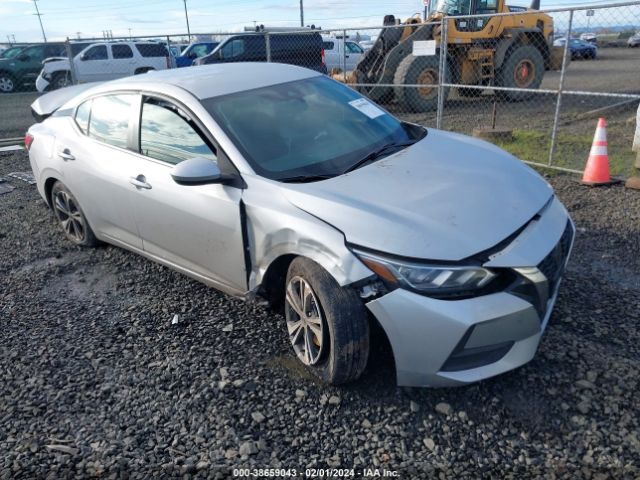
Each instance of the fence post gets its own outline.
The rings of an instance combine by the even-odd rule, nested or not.
[[[271,62],[271,47],[270,36],[269,32],[264,32],[265,38],[266,58],[266,62]]]
[[[343,32],[342,38],[343,42],[342,43],[342,63],[343,77],[345,84],[347,80],[346,71],[347,73],[346,64],[346,29],[343,29],[342,34]]]
[[[73,57],[73,53],[72,51],[70,42],[68,36],[65,42],[65,48],[70,68],[70,81],[72,85],[77,85],[77,77],[75,69],[75,65]]]
[[[441,35],[439,63],[438,90],[438,101],[436,123],[436,129],[442,129],[442,124],[444,105],[444,87],[443,83],[446,83],[448,79],[446,77],[447,54],[448,22],[446,17],[444,17],[441,22]]]
[[[561,73],[559,83],[557,100],[554,118],[551,142],[548,161],[548,165],[551,166],[555,152],[557,137],[557,132],[559,120],[565,76],[567,64],[567,60],[569,53],[569,49],[570,37],[572,29],[574,10],[570,10],[566,39],[564,49]]]
[[[174,59],[175,61],[173,54],[171,50],[171,43],[169,35],[167,35],[166,37],[167,45],[166,49],[167,48],[169,55],[169,60],[168,69],[170,69],[174,68]],[[177,68],[177,63],[176,66]]]

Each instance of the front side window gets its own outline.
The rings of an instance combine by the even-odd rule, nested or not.
[[[133,53],[131,49],[128,45],[112,45],[112,54],[114,59],[125,59],[133,57]]]
[[[325,175],[338,175],[370,153],[386,144],[409,141],[411,136],[399,121],[353,90],[326,77],[320,76],[281,84],[203,100],[202,103],[243,154],[254,170],[265,177],[278,180],[298,176]]]
[[[83,55],[83,60],[91,61],[98,60],[107,60],[108,58],[107,47],[104,45],[97,45],[88,49]]]
[[[162,100],[148,99],[143,103],[140,128],[140,153],[146,156],[175,165],[185,160],[196,157],[204,157],[216,162],[216,155],[196,130],[195,126],[186,115],[174,105]]]
[[[83,103],[78,107],[76,111],[75,118],[76,123],[83,133],[87,135],[88,131],[89,123],[92,100],[88,100]]]
[[[136,95],[130,94],[119,94],[117,95],[109,95],[97,97],[93,99],[89,124],[89,136],[105,143],[122,148],[126,148],[127,144],[129,120],[131,116],[132,108]]]
[[[362,48],[358,45],[352,42],[346,42],[347,50],[350,53],[357,54],[362,53],[364,52]]]
[[[222,58],[232,58],[237,57],[243,54],[245,50],[245,43],[244,39],[241,38],[237,39],[233,39],[221,48],[221,54]]]
[[[29,47],[21,51],[19,56],[23,56],[23,55],[27,56],[29,60],[43,60],[45,57],[45,47],[41,45]]]
[[[437,6],[436,10],[445,14],[453,16],[460,15],[468,15],[472,14],[471,7],[471,0],[439,0]]]

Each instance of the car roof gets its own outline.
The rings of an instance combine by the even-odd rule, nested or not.
[[[276,63],[238,62],[207,65],[178,69],[172,69],[150,72],[109,82],[104,85],[110,85],[114,90],[126,85],[134,85],[152,90],[159,84],[173,85],[185,89],[199,99],[209,98],[313,77],[322,76],[319,72],[296,66]]]

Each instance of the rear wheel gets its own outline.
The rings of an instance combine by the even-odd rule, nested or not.
[[[544,63],[544,59],[538,49],[529,45],[522,45],[511,51],[501,67],[497,76],[496,82],[498,86],[507,88],[538,89],[542,81],[545,68]],[[499,96],[511,101],[520,101],[525,100],[531,97],[534,93],[528,92],[500,91]]]
[[[2,72],[0,75],[0,93],[10,93],[14,92],[16,88],[16,84],[14,78],[9,74]]]
[[[73,195],[62,182],[57,181],[53,186],[51,192],[51,204],[55,214],[68,240],[77,245],[88,247],[96,246],[98,242],[89,224],[76,199]]]
[[[290,264],[286,278],[285,299],[285,318],[290,342],[297,357],[308,369],[323,381],[332,384],[339,384],[357,379],[365,369],[369,350],[369,327],[365,307],[355,290],[340,287],[330,274],[315,262],[303,257],[298,257]]]
[[[438,107],[438,85],[440,81],[440,62],[438,56],[417,56],[409,55],[401,61],[394,75],[394,91],[397,102],[407,110],[415,113],[434,110]],[[444,87],[444,100],[448,97],[449,87]],[[445,69],[445,80],[449,78],[447,65]],[[418,87],[408,87],[404,85],[421,85]]]

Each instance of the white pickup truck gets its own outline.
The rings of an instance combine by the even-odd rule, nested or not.
[[[110,80],[146,72],[152,70],[161,70],[175,67],[174,60],[165,45],[155,42],[118,42],[92,43],[72,58],[77,83],[83,83]],[[71,65],[68,58],[52,58],[44,61],[42,70],[36,80],[36,87],[39,93],[64,87],[72,83]]]

